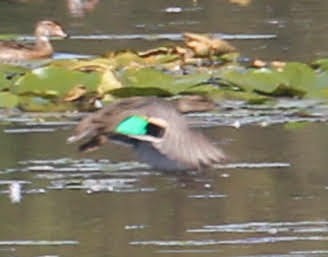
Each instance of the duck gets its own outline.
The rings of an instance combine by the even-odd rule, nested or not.
[[[67,143],[73,143],[85,140],[79,147],[79,151],[84,152],[94,151],[106,143],[110,141],[132,147],[137,154],[139,161],[146,163],[156,170],[165,171],[200,170],[211,167],[226,160],[226,157],[222,150],[213,145],[200,131],[193,129],[188,126],[188,121],[184,115],[179,111],[174,103],[155,96],[135,96],[133,97],[125,98],[110,104],[97,111],[86,116],[77,124],[72,135],[67,138]]]
[[[54,21],[48,20],[43,20],[36,23],[34,35],[36,39],[35,43],[31,44],[23,44],[13,41],[0,41],[0,61],[4,62],[8,62],[29,60],[33,60],[38,59],[47,58],[52,56],[54,51],[49,39],[49,37],[53,36],[57,37],[64,38],[68,37],[68,35],[63,29],[60,24]]]

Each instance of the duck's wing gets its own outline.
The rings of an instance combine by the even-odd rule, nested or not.
[[[211,166],[216,163],[220,163],[226,159],[226,157],[222,150],[213,145],[204,135],[197,131],[195,131],[190,129],[181,131],[176,128],[174,129],[168,129],[162,141],[154,144],[154,145],[159,151],[170,159],[183,163],[186,167],[194,169],[199,169],[203,167],[207,167]]]
[[[100,110],[90,114],[83,118],[78,124],[75,128],[72,136],[70,136],[67,140],[68,143],[73,143],[84,140],[89,140],[79,148],[82,151],[89,151],[94,150],[98,148],[103,144],[107,142],[110,137],[116,134],[112,132],[118,123],[128,116],[133,114],[135,109],[138,109],[137,102],[138,104],[139,98],[131,98],[129,99],[125,99],[109,105]],[[128,140],[128,136],[124,136],[120,137],[118,136],[112,139],[120,141]]]
[[[161,160],[162,166],[157,166],[160,168],[165,166],[165,161],[170,162],[172,167],[177,163],[176,167],[188,169],[199,169],[205,166],[211,166],[212,164],[222,162],[226,158],[223,152],[212,144],[204,135],[197,131],[191,130],[188,126],[187,120],[170,104],[165,101],[154,98],[137,98],[122,100],[84,118],[77,126],[74,133],[67,141],[71,143],[84,139],[88,139],[87,143],[83,144],[79,150],[92,150],[96,149],[110,139],[129,144],[135,146],[137,152],[145,158],[141,158],[150,163],[154,163],[157,159]],[[146,134],[121,134],[114,130],[122,120],[135,115],[146,118],[152,125],[147,127],[148,130]]]
[[[142,155],[142,159],[152,163],[152,166],[156,166],[156,161],[165,163],[166,160],[169,163],[176,162],[176,167],[179,167],[189,169],[199,169],[203,167],[207,167],[226,160],[226,157],[222,150],[213,145],[203,134],[198,131],[189,128],[187,119],[179,113],[172,105],[166,103],[156,102],[157,103],[146,107],[144,113],[148,118],[152,125],[154,125],[160,133],[153,135],[153,134],[130,136],[142,141],[147,142],[147,144],[142,145],[137,148],[138,154]],[[160,155],[156,155],[155,151],[158,151]],[[145,150],[145,154],[141,152]],[[149,153],[149,159],[147,156]],[[156,160],[151,160],[151,158]]]
[[[0,49],[13,49],[17,50],[26,49],[31,49],[32,47],[33,46],[29,44],[25,44],[19,43],[15,41],[0,41]]]

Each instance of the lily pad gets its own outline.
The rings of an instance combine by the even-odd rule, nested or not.
[[[223,74],[223,78],[228,81],[232,82],[232,83],[237,85],[245,91],[251,92],[255,90],[261,92],[269,94],[273,92],[279,85],[284,83],[284,80],[281,74],[276,71],[266,68],[261,69],[250,69],[246,71],[232,70],[227,72]]]
[[[68,102],[59,102],[52,98],[43,97],[39,96],[21,96],[19,99],[19,108],[23,110],[23,111],[38,112],[55,112],[66,111],[72,109],[74,109],[74,105],[72,103]]]
[[[286,84],[289,86],[299,90],[303,90],[304,92],[308,92],[313,89],[315,89],[316,83],[316,78],[315,71],[308,66],[308,65],[302,63],[290,62],[292,63],[287,63],[282,72],[283,77],[286,81]]]
[[[83,84],[87,89],[91,91],[96,91],[99,83],[101,79],[101,75],[99,73],[95,72],[88,73],[68,70],[61,67],[48,66],[35,69],[18,79],[15,83],[12,92],[16,94],[33,94],[46,96],[51,95],[63,96],[72,88],[78,84]]]
[[[0,90],[9,89],[14,82],[14,81],[26,73],[28,70],[23,68],[10,65],[2,64],[0,64]]]
[[[210,79],[210,74],[204,73],[198,73],[187,75],[179,75],[179,76],[163,72],[154,68],[144,68],[142,69],[131,69],[125,72],[121,75],[121,79],[126,86],[126,87],[143,88],[156,88],[168,92],[172,95],[178,94],[186,91],[206,80]]]
[[[17,106],[19,102],[19,97],[9,92],[0,92],[0,108],[12,108],[17,107]]]
[[[320,59],[313,62],[312,62],[311,66],[315,69],[326,71],[328,71],[328,60],[327,58],[325,59]]]
[[[223,78],[239,86],[249,92],[254,91],[262,94],[276,96],[287,96],[291,97],[296,96],[301,97],[313,93],[317,89],[316,85],[317,81],[316,73],[308,65],[301,63],[287,63],[283,69],[279,70],[267,68],[255,69],[248,69],[247,71],[241,72],[237,70],[228,71],[223,74]]]

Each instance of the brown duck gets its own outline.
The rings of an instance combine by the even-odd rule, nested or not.
[[[39,59],[49,57],[54,53],[53,48],[49,40],[49,37],[54,36],[63,38],[67,37],[67,35],[59,24],[53,21],[44,20],[37,23],[35,29],[35,33],[36,40],[34,44],[22,44],[12,41],[0,41],[0,61],[15,61],[26,60]]]
[[[156,169],[167,171],[197,169],[211,166],[224,160],[225,156],[222,151],[214,146],[200,133],[188,127],[187,121],[175,107],[172,103],[156,97],[131,97],[111,104],[100,110],[84,118],[76,127],[74,135],[66,139],[70,143],[85,139],[89,140],[80,146],[80,151],[87,151],[94,150],[110,140],[115,142],[128,144],[133,147],[137,153],[140,160],[147,163]]]

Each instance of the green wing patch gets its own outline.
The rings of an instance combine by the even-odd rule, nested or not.
[[[115,129],[115,132],[122,134],[129,135],[145,135],[147,132],[147,127],[149,123],[147,119],[143,117],[139,116],[130,116],[125,119],[120,123],[118,125]]]

